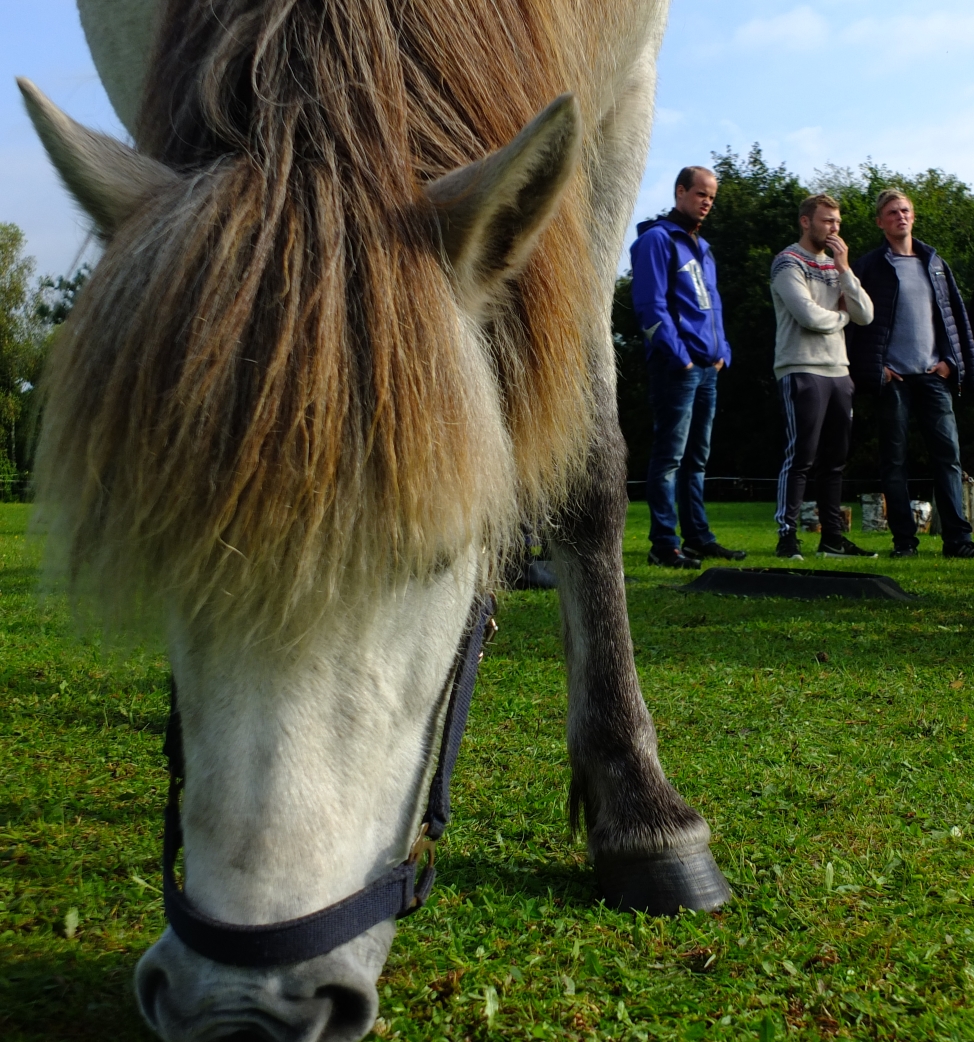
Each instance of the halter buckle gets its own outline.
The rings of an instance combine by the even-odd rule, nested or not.
[[[414,867],[425,856],[426,862],[422,868],[417,885],[417,891],[414,895],[411,903],[408,907],[400,916],[410,914],[424,905],[436,873],[434,867],[437,840],[428,837],[429,822],[424,822],[419,833],[411,849],[408,864]]]
[[[434,865],[437,840],[428,837],[429,823],[425,821],[411,849],[408,861],[412,864],[416,864],[426,855],[427,861],[424,868],[428,869]]]
[[[493,642],[499,628],[493,616],[486,621],[483,642],[483,647]],[[484,655],[484,651],[480,650],[478,657],[478,663],[483,661]]]

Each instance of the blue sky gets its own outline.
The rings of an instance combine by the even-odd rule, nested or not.
[[[86,47],[74,0],[0,0],[0,221],[17,223],[27,236],[27,252],[37,258],[39,273],[65,274],[77,256],[87,236],[86,223],[59,184],[25,114],[13,77],[26,75],[77,120],[95,128],[121,136],[123,132],[100,85]]]
[[[729,147],[744,155],[756,140],[771,163],[782,162],[806,179],[829,163],[855,167],[868,158],[909,173],[937,166],[974,184],[974,4],[969,0],[820,0],[817,4],[775,0],[672,0],[669,26],[660,60],[656,118],[652,146],[635,217],[649,216],[668,206],[677,169],[687,163],[710,163],[711,153]],[[107,132],[122,134],[88,56],[73,0],[0,0],[0,220],[20,224],[41,272],[66,273],[85,241],[85,224],[55,179],[24,115],[12,77],[26,74],[77,120]]]

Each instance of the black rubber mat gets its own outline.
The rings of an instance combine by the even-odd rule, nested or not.
[[[854,599],[877,598],[904,601],[912,600],[916,597],[908,593],[894,580],[888,576],[870,573],[791,568],[736,568],[710,567],[695,580],[679,588],[686,592],[706,592],[737,596],[812,599],[839,597]]]

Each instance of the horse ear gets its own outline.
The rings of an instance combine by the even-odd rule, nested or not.
[[[180,180],[171,170],[110,137],[90,131],[68,117],[27,79],[17,79],[28,113],[49,156],[68,190],[93,220],[102,236],[108,238],[138,209],[147,196],[164,190]]]
[[[154,38],[162,16],[163,0],[77,0],[78,13],[88,46],[98,74],[116,114],[129,132],[135,137],[138,110],[150,61]]]
[[[486,297],[500,282],[517,274],[524,267],[540,234],[555,211],[577,162],[581,136],[581,117],[578,103],[573,94],[565,94],[554,101],[529,123],[508,145],[482,160],[449,173],[427,186],[426,192],[434,208],[444,255],[454,270],[466,296]]]

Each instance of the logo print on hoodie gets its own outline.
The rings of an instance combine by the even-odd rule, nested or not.
[[[688,273],[692,279],[697,300],[697,304],[700,310],[710,310],[712,306],[710,296],[704,278],[702,267],[696,259],[691,259],[677,271]]]

